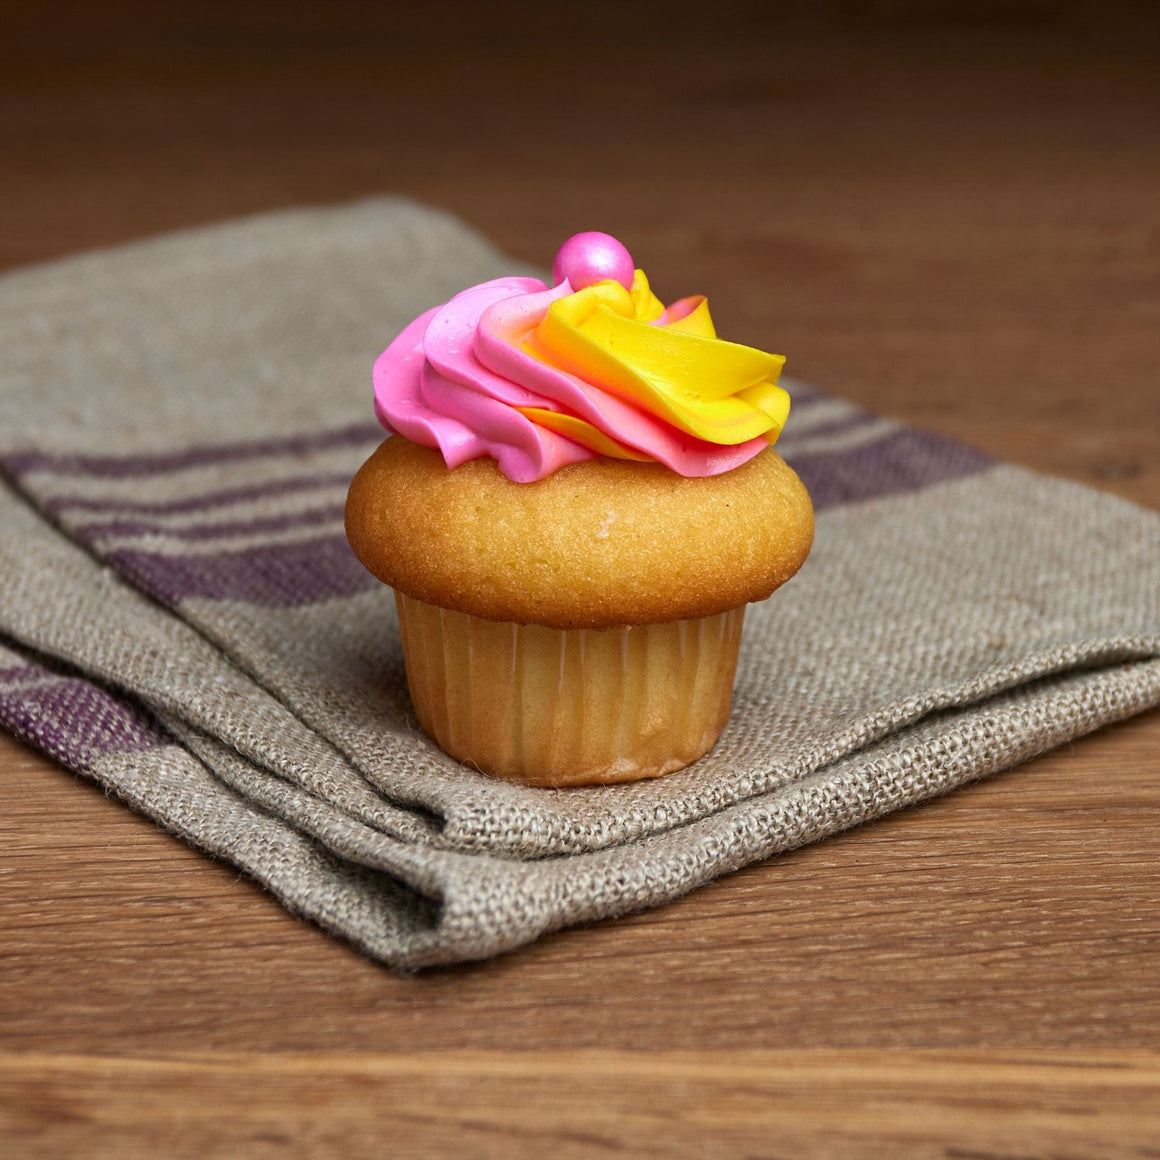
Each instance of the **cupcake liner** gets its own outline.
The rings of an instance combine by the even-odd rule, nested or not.
[[[447,754],[486,773],[528,785],[557,786],[611,783],[660,776],[684,767],[711,749],[728,720],[745,607],[741,606],[710,617],[646,625],[600,629],[561,629],[488,620],[432,605],[395,592],[412,701],[421,726]]]

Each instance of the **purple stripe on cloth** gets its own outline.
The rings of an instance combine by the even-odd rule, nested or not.
[[[245,602],[270,607],[298,606],[363,592],[380,585],[357,560],[342,533],[291,544],[281,544],[203,555],[172,556],[127,549],[110,552],[108,560],[132,582],[171,606],[193,597]]]
[[[379,583],[362,568],[341,533],[291,544],[270,545],[203,555],[171,555],[127,549],[111,552],[108,558],[127,578],[171,606],[193,597],[238,601],[267,606],[297,606],[371,590]],[[790,456],[819,509],[886,495],[915,491],[934,484],[980,471],[992,463],[988,457],[947,437],[903,428],[868,444],[841,451]]]
[[[0,726],[74,770],[87,770],[100,758],[111,753],[148,751],[170,743],[168,738],[145,714],[101,688],[81,678],[63,677],[35,666],[30,666],[23,672],[39,679],[36,683],[0,688]]]
[[[992,465],[994,461],[983,453],[949,438],[926,431],[905,428],[870,443],[848,449],[795,456],[790,449],[785,457],[806,485],[816,510],[893,494],[916,491],[948,480],[976,473]]]
[[[117,498],[77,496],[60,496],[43,501],[43,510],[54,518],[63,510],[150,515],[182,514],[211,509],[237,503],[280,496],[298,491],[349,484],[351,472],[329,472],[277,480],[265,483],[212,491],[178,500],[164,501],[133,501]]]
[[[22,665],[5,668],[0,668],[0,685],[37,679],[46,675],[46,670],[34,665]]]
[[[379,425],[364,423],[336,430],[305,435],[209,446],[200,446],[165,453],[112,456],[73,454],[54,454],[35,451],[14,452],[0,459],[0,467],[15,477],[33,470],[110,479],[160,474],[195,467],[259,458],[298,455],[345,446],[353,446],[382,440],[387,435]]]
[[[112,520],[79,525],[71,529],[78,537],[90,542],[113,536],[161,535],[187,541],[203,541],[221,536],[275,532],[327,523],[342,518],[344,507],[341,503],[282,515],[249,520],[217,523],[183,527],[173,527],[157,521],[139,520]]]

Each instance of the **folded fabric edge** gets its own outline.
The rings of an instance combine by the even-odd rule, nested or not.
[[[147,744],[149,735],[145,733],[134,733],[133,728],[121,721],[120,728],[117,724],[118,719],[116,713],[103,714],[94,709],[91,715],[93,719],[102,721],[103,725],[84,740],[84,747],[80,751],[81,755],[86,753],[90,755],[90,759],[99,763],[104,767],[111,768],[120,764],[131,764],[138,761],[147,761],[155,751],[163,751],[167,761],[173,752],[181,753],[181,747],[173,747],[172,738],[168,738],[151,747]],[[417,957],[425,953],[447,953],[446,948],[453,942],[451,931],[453,917],[462,933],[454,936],[461,947],[488,944],[486,934],[479,934],[480,926],[479,921],[471,916],[466,903],[462,913],[451,914],[433,917],[431,921],[438,925],[442,924],[443,931],[434,942],[427,943],[425,950],[417,944],[409,944]],[[52,723],[47,713],[42,711],[39,717],[25,719],[25,725],[30,728],[34,727],[40,729],[43,740],[49,745],[67,746],[71,745],[75,748],[80,746],[80,741],[71,734],[67,733],[62,736],[54,736],[50,727]],[[916,728],[908,727],[901,736],[917,735],[917,729],[935,724],[937,717],[940,721],[949,705],[939,705],[931,706],[924,709],[920,706],[914,710],[917,715],[910,724]],[[762,808],[767,802],[770,795],[764,794],[757,797],[744,800],[734,804],[730,803],[727,809],[723,808],[711,811],[708,817],[695,820],[712,826],[720,818],[733,809],[751,805],[756,809]],[[505,874],[512,873],[525,874],[526,864],[517,862],[505,869],[500,863],[501,859],[493,858],[488,864],[494,863],[498,867],[495,871],[496,882],[500,880]],[[209,231],[220,230],[227,230],[240,226],[248,229],[252,224],[252,219],[247,219],[241,222],[225,223],[220,227],[209,227]],[[162,245],[173,239],[173,234],[154,239],[148,239],[136,244],[144,247]],[[852,465],[858,468],[854,476],[859,487],[863,487],[863,481],[867,478],[864,464],[856,462]],[[848,503],[851,494],[863,494],[860,492],[852,493],[846,490],[840,490],[834,493],[834,503]],[[882,472],[882,478],[889,487],[895,488],[897,484],[897,476],[892,472]],[[579,866],[582,859],[586,856],[585,851],[592,847],[582,847],[573,852],[581,856],[571,863]],[[835,478],[832,464],[826,463],[824,474],[826,481]],[[34,686],[36,681],[42,679],[34,673],[30,674],[26,673],[22,679],[27,678],[30,687]],[[802,776],[801,783],[803,788],[819,775]],[[874,741],[876,735],[872,731],[864,735],[864,743],[868,744]],[[90,258],[99,258],[104,260],[106,253],[84,256],[77,260],[84,261]],[[680,837],[687,828],[683,822],[679,830],[673,832],[673,839]],[[620,854],[622,847],[617,845],[615,849],[607,851],[610,858]],[[690,879],[693,883],[680,888],[680,894],[700,883]],[[75,689],[73,691],[78,697],[93,696],[92,692],[82,692]],[[789,792],[790,787],[779,786],[775,787],[778,795],[784,792]],[[513,945],[519,945],[519,941],[527,941],[529,936],[525,933],[518,935],[518,941]],[[712,877],[727,870],[728,866],[714,871],[708,876]],[[820,772],[826,777],[834,775],[834,770],[827,769]],[[635,842],[644,836],[639,834],[625,839]],[[1072,739],[1072,736],[1061,736],[1060,741],[1052,743],[1057,744]],[[822,449],[815,445],[810,454],[821,454]],[[666,836],[663,830],[657,830],[654,837],[661,838]],[[207,746],[211,746],[216,743],[213,738],[206,736]],[[551,887],[555,889],[567,891],[568,882],[561,886]],[[627,845],[622,848],[629,850],[643,848],[643,846],[631,846]],[[1067,673],[1068,678],[1082,676],[1079,672]],[[821,438],[820,433],[815,431],[810,437],[815,440]],[[291,909],[296,909],[292,901],[286,901],[286,905]],[[314,211],[297,211],[288,211],[296,215],[304,212],[309,213]],[[99,684],[93,687],[103,693],[105,691]],[[433,949],[436,943],[445,950],[441,951]],[[827,437],[832,439],[836,437],[834,432],[830,431]],[[983,690],[979,690],[977,696],[983,696],[987,695]],[[179,616],[183,613],[179,606],[175,610]],[[53,696],[59,697],[63,695],[59,689]],[[643,905],[655,905],[657,901],[649,901]],[[973,469],[973,458],[966,466]],[[471,953],[461,951],[467,957],[474,957]],[[326,213],[333,212],[324,208],[318,212]],[[986,770],[978,772],[978,776],[985,776]],[[138,462],[133,466],[137,469],[143,465]],[[355,435],[360,439],[364,436],[356,431]],[[853,755],[859,759],[863,757],[863,753]],[[607,845],[611,846],[615,845],[615,841],[608,841]],[[837,764],[839,755],[834,754],[834,760]],[[567,860],[561,860],[560,865],[567,865]],[[46,691],[44,695],[46,701],[50,694]],[[1143,704],[1138,708],[1147,708],[1148,704]],[[476,860],[474,864],[478,865],[483,860]],[[155,255],[161,251],[149,251]],[[266,216],[277,217],[280,215],[261,215]],[[376,204],[368,201],[367,206]],[[434,959],[431,961],[445,961],[441,959]],[[909,804],[906,800],[899,804]],[[618,913],[624,911],[613,911],[609,913]],[[201,231],[188,231],[196,234]],[[695,879],[695,873],[689,872]],[[72,259],[62,259],[62,261],[69,261]],[[891,727],[897,731],[898,726]],[[388,957],[384,954],[377,957]],[[1090,663],[1090,659],[1082,663]],[[42,710],[45,702],[41,702]],[[1024,760],[1021,757],[1014,760]],[[492,828],[494,833],[494,818]],[[454,958],[446,961],[456,961]],[[890,745],[889,739],[885,744]],[[969,780],[969,776],[962,779]],[[946,788],[953,788],[952,784]],[[936,792],[945,792],[944,789]],[[546,929],[555,929],[550,926]],[[891,809],[897,807],[890,805]],[[954,706],[952,701],[949,706]],[[776,800],[781,800],[779,795]],[[74,759],[80,759],[74,755]],[[849,824],[857,824],[856,821]],[[552,855],[557,851],[551,851]],[[1136,708],[1133,712],[1140,710]],[[100,752],[95,751],[100,748]]]
[[[925,801],[1016,766],[1103,727],[1160,705],[1160,658],[1053,676],[1000,694],[982,705],[932,716],[919,731],[897,734],[763,798],[747,799],[718,814],[633,843],[578,856],[541,860],[519,867],[491,862],[489,879],[473,881],[463,891],[447,890],[441,922],[448,939],[405,965],[421,967],[495,956],[548,933],[575,925],[647,910],[673,901],[720,876]],[[479,916],[520,915],[519,931],[498,920],[481,928]],[[487,894],[514,894],[504,908]]]
[[[525,839],[517,848],[497,841],[494,833],[506,820],[493,814],[485,824],[470,810],[446,809],[443,833],[452,848],[466,852],[530,858],[580,855],[662,834],[780,791],[785,785],[808,778],[844,759],[921,726],[925,722],[947,712],[968,712],[1010,691],[1033,686],[1053,677],[1160,657],[1160,637],[1132,637],[1078,641],[1029,655],[1014,663],[999,665],[958,682],[927,690],[924,694],[888,704],[845,725],[839,732],[795,755],[791,762],[754,772],[751,792],[739,798],[714,800],[712,786],[685,816],[671,810],[663,827],[648,818],[647,807],[637,807],[616,832],[601,835],[601,840],[557,840],[549,850],[530,846]],[[517,806],[505,822],[513,834],[541,829],[539,817],[532,820]]]
[[[1160,703],[1160,660],[1152,659],[1052,677],[1011,690],[972,710],[933,717],[919,730],[893,737],[762,799],[748,800],[709,818],[630,844],[581,855],[522,863],[442,851],[397,850],[385,860],[352,837],[344,822],[318,840],[231,790],[149,716],[86,679],[47,667],[28,654],[4,645],[0,651],[0,723],[75,770],[92,777],[166,830],[213,856],[228,859],[272,892],[283,905],[388,965],[408,969],[480,959],[511,951],[553,930],[662,905],[725,873],[942,794]],[[60,716],[62,702],[76,710]],[[52,732],[38,726],[52,720]]]
[[[345,858],[232,788],[178,741],[164,723],[145,708],[58,663],[0,638],[0,726],[72,771],[90,779],[166,832],[213,858],[228,861],[269,892],[289,911],[348,941],[367,956],[395,966],[407,955],[430,952],[426,946],[438,932],[441,899],[428,874],[420,891],[396,873]]]
[[[921,720],[925,715],[978,700],[1019,681],[1035,680],[1050,672],[1105,660],[1154,655],[1160,651],[1158,638],[1114,638],[1105,640],[1075,642],[972,677],[956,686],[932,690],[922,697],[895,704],[849,726],[786,769],[770,770],[747,797],[760,800],[786,783],[836,761],[846,753]],[[541,827],[526,825],[517,810],[504,827],[493,816],[487,826],[474,824],[469,815],[444,814],[429,832],[404,834],[396,824],[380,827],[404,840],[419,841],[445,849],[512,859],[577,855],[600,848],[637,841],[650,833],[661,833],[732,807],[739,798],[714,800],[712,785],[706,797],[682,815],[670,815],[662,825],[624,823],[618,832],[603,834],[601,842],[555,843],[549,848],[527,842],[526,833],[539,831]],[[75,596],[85,604],[93,599],[92,616],[108,612],[108,584],[100,591]],[[54,548],[96,570],[99,566],[78,544],[59,542]],[[128,696],[140,695],[158,711],[165,709],[150,688],[129,686]],[[263,762],[250,753],[253,764],[247,766],[251,777],[260,777]],[[346,804],[346,811],[355,821],[367,819],[366,811]],[[302,725],[301,719],[274,694],[276,705],[294,717],[292,725]],[[147,598],[126,586],[126,594],[142,602]],[[61,654],[66,661],[77,661],[85,669],[84,659]],[[25,644],[41,648],[45,641],[24,640]],[[516,835],[514,842],[505,835]]]
[[[5,581],[0,616],[0,633],[54,672],[84,674],[92,689],[139,706],[171,726],[178,721],[219,735],[258,765],[278,769],[306,784],[325,784],[348,811],[407,841],[437,840],[443,820],[420,806],[387,798],[350,765],[329,741],[309,728],[282,700],[253,680],[194,626],[168,613],[101,565],[83,546],[53,530],[36,512],[0,483],[0,573]],[[56,755],[46,734],[46,749],[72,768],[76,762],[71,750]],[[76,624],[103,624],[100,634],[75,631]],[[60,744],[75,747],[75,737],[63,735]],[[70,609],[70,616],[59,615],[60,606]]]

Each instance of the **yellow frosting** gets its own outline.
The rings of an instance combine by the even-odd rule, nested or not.
[[[661,418],[692,436],[722,445],[741,444],[759,436],[774,443],[788,415],[790,396],[776,383],[785,357],[718,339],[704,298],[672,321],[661,323],[665,306],[654,296],[642,271],[636,269],[631,291],[615,281],[603,281],[556,300],[523,345],[526,352]],[[604,455],[634,459],[639,458],[581,419],[531,407],[520,409],[527,417]]]

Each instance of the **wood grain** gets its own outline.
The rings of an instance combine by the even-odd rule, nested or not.
[[[521,258],[546,263],[565,234],[594,226],[625,235],[663,296],[708,290],[721,332],[788,353],[791,373],[885,413],[941,430],[1002,457],[1160,508],[1160,67],[1160,29],[1149,5],[890,3],[785,6],[775,27],[759,5],[716,4],[708,24],[593,2],[590,21],[527,5],[193,4],[76,3],[18,9],[0,76],[0,267],[278,206],[399,192],[448,207]],[[554,1155],[1097,1157],[1160,1156],[1160,874],[1160,714],[1152,712],[956,794],[728,877],[663,910],[556,935],[504,960],[401,978],[287,914],[231,867],[209,861],[10,738],[0,743],[0,1153],[25,1156]]]
[[[579,1160],[599,1155],[793,1158],[804,1154],[886,1160],[902,1155],[933,1159],[1041,1155],[1141,1158],[1155,1155],[1155,1117],[1160,1111],[1159,1057],[1143,1052],[1090,1053],[1062,1061],[1030,1052],[825,1051],[582,1052],[322,1053],[263,1055],[221,1052],[206,1056],[128,1059],[87,1056],[0,1055],[0,1089],[11,1095],[11,1111],[0,1120],[14,1145],[101,1158],[143,1154],[196,1160],[309,1153],[363,1158],[453,1155],[489,1158],[555,1157]],[[545,1111],[529,1118],[529,1098]]]

